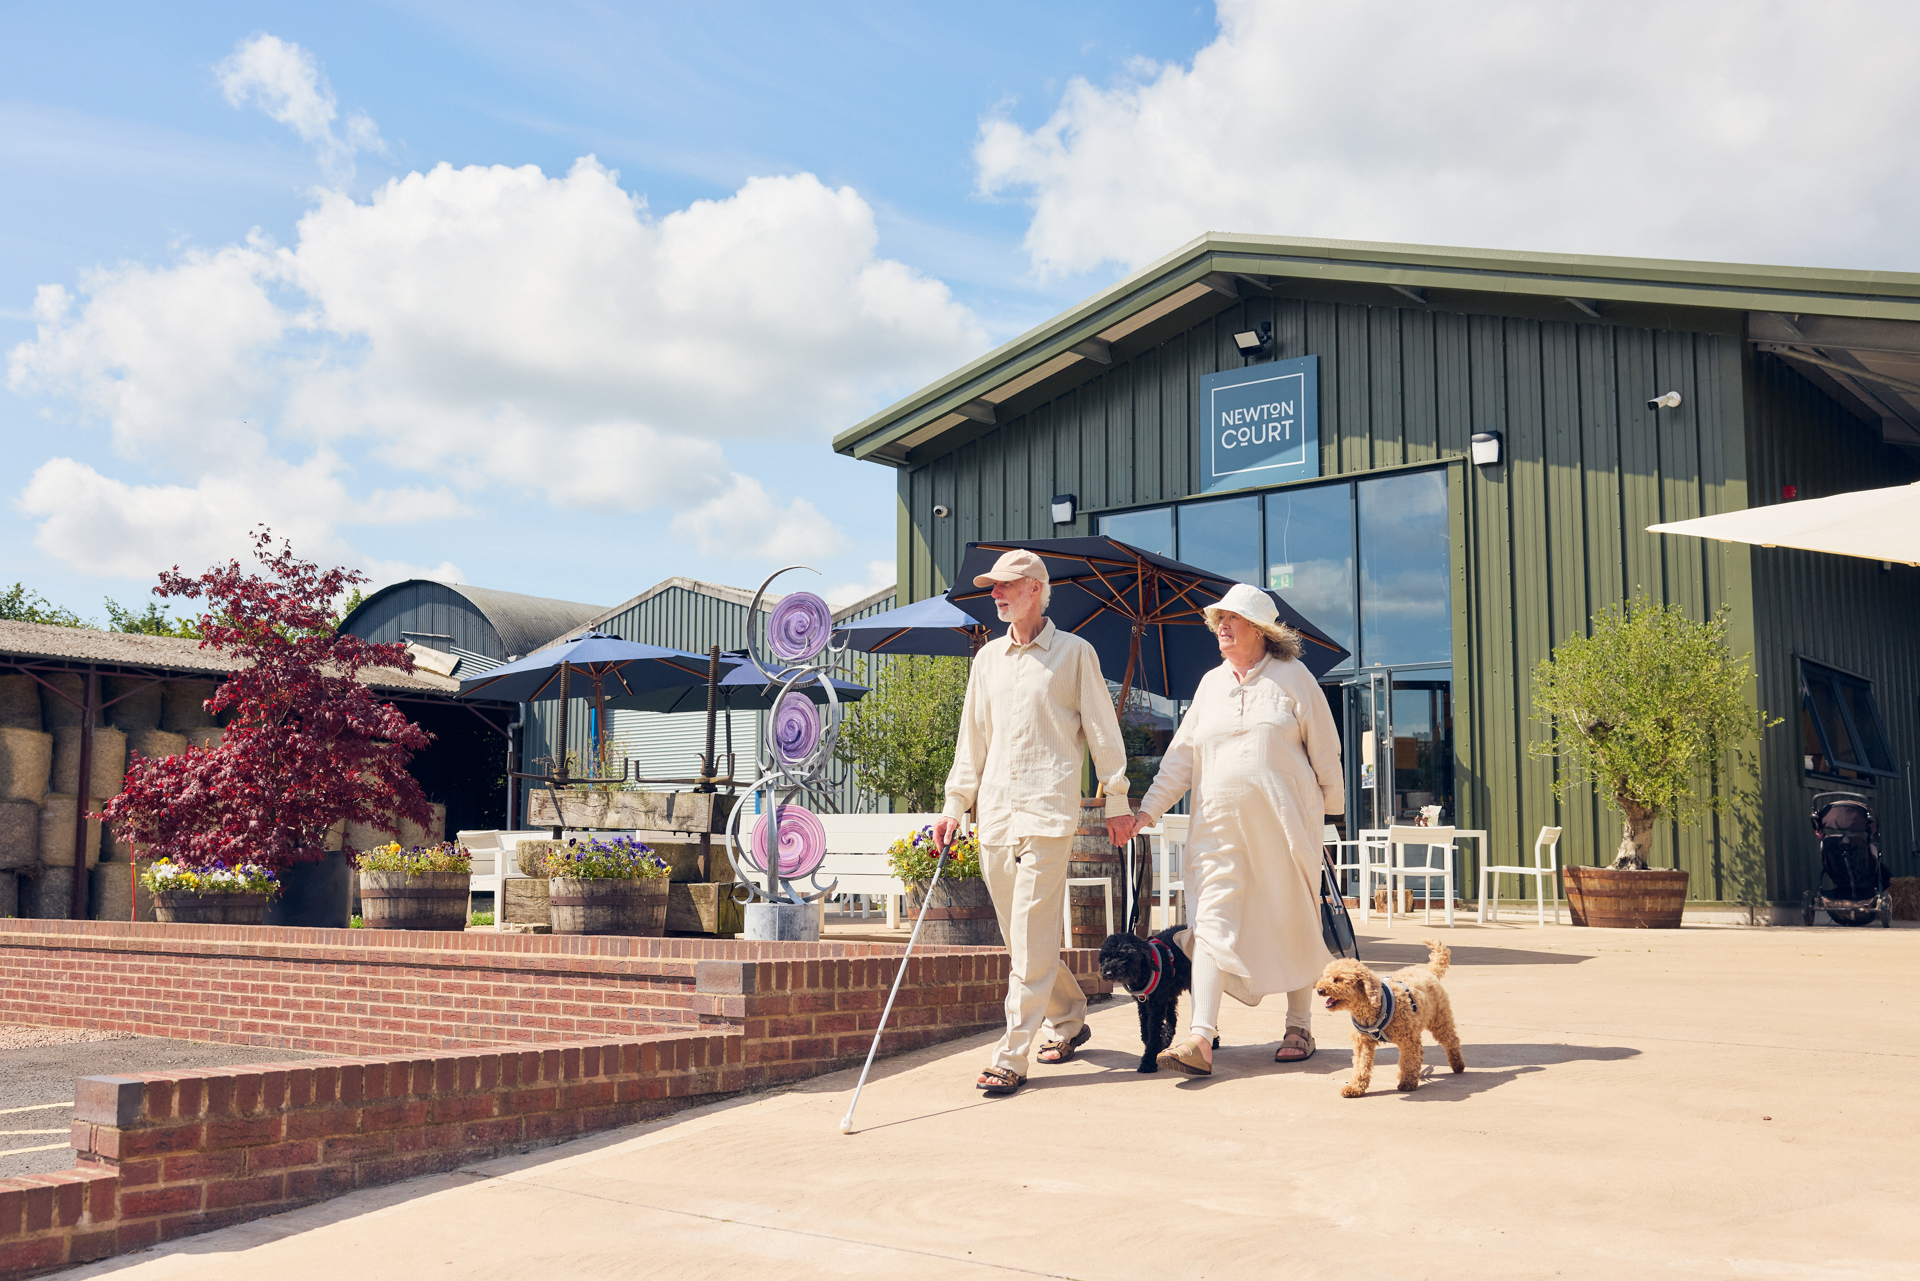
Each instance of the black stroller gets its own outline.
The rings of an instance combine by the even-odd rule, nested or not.
[[[1847,792],[1829,792],[1815,795],[1811,823],[1819,840],[1824,881],[1832,885],[1831,894],[1820,890],[1806,892],[1803,901],[1803,924],[1813,926],[1817,912],[1825,911],[1834,924],[1863,927],[1877,920],[1884,927],[1891,927],[1890,873],[1879,852],[1877,821],[1864,795]]]

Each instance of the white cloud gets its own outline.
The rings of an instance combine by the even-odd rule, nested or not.
[[[1002,116],[984,120],[974,155],[983,192],[1019,194],[1034,206],[1025,246],[1042,276],[1145,263],[1210,230],[1585,252],[1879,267],[1920,267],[1904,215],[1920,196],[1920,84],[1909,73],[1920,8],[1881,0],[1798,7],[1653,0],[1604,4],[1316,4],[1293,0],[1219,0],[1220,36],[1185,65],[1138,64],[1129,76],[1104,87],[1073,80],[1050,119],[1031,131]]]
[[[339,547],[342,527],[440,518],[485,494],[538,495],[562,509],[669,513],[671,530],[708,556],[827,558],[847,550],[846,536],[804,496],[775,492],[728,460],[730,445],[747,458],[767,441],[817,443],[873,406],[965,361],[987,343],[976,318],[940,284],[879,256],[872,209],[850,188],[830,189],[809,174],[751,180],[727,200],[701,201],[657,219],[590,156],[557,178],[533,168],[441,166],[391,181],[365,200],[323,191],[286,248],[264,240],[187,254],[171,266],[123,265],[40,291],[37,336],[9,353],[9,386],[55,417],[106,423],[118,455],[149,474],[119,481],[68,457],[45,463],[20,498],[50,556],[96,574],[232,554],[257,518],[308,547]],[[363,465],[431,476],[433,486],[355,498],[352,478]],[[296,120],[325,114],[288,96]]]
[[[334,132],[338,113],[337,100],[314,55],[300,46],[262,32],[239,42],[233,52],[213,68],[228,103],[237,108],[255,104],[272,119],[293,129],[313,149],[331,178],[351,177],[353,156],[362,150],[385,154],[387,149],[372,118],[358,111],[345,119],[342,132]]]
[[[866,576],[864,581],[840,583],[824,589],[821,594],[835,610],[865,599],[884,589],[895,587],[898,570],[893,559],[872,559],[866,563]]]

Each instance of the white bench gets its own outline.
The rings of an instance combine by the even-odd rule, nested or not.
[[[936,821],[941,815],[927,813],[818,815],[826,833],[827,854],[815,878],[821,884],[834,884],[833,893],[883,898],[888,928],[898,928],[906,887],[887,865],[886,851],[896,840]]]

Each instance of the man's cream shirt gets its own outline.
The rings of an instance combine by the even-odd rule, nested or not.
[[[1125,750],[1110,694],[1092,645],[1047,621],[1031,642],[1020,646],[1009,633],[984,645],[973,661],[952,767],[945,786],[945,814],[959,822],[973,808],[977,834],[984,845],[1007,845],[1029,836],[1070,836],[1079,822],[1083,754],[1090,751],[1110,818],[1129,814]]]

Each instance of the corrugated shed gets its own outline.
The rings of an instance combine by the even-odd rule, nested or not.
[[[378,642],[410,641],[444,652],[463,649],[499,661],[529,653],[604,612],[604,607],[429,580],[411,580],[386,587],[368,598],[341,622],[341,630]]]

